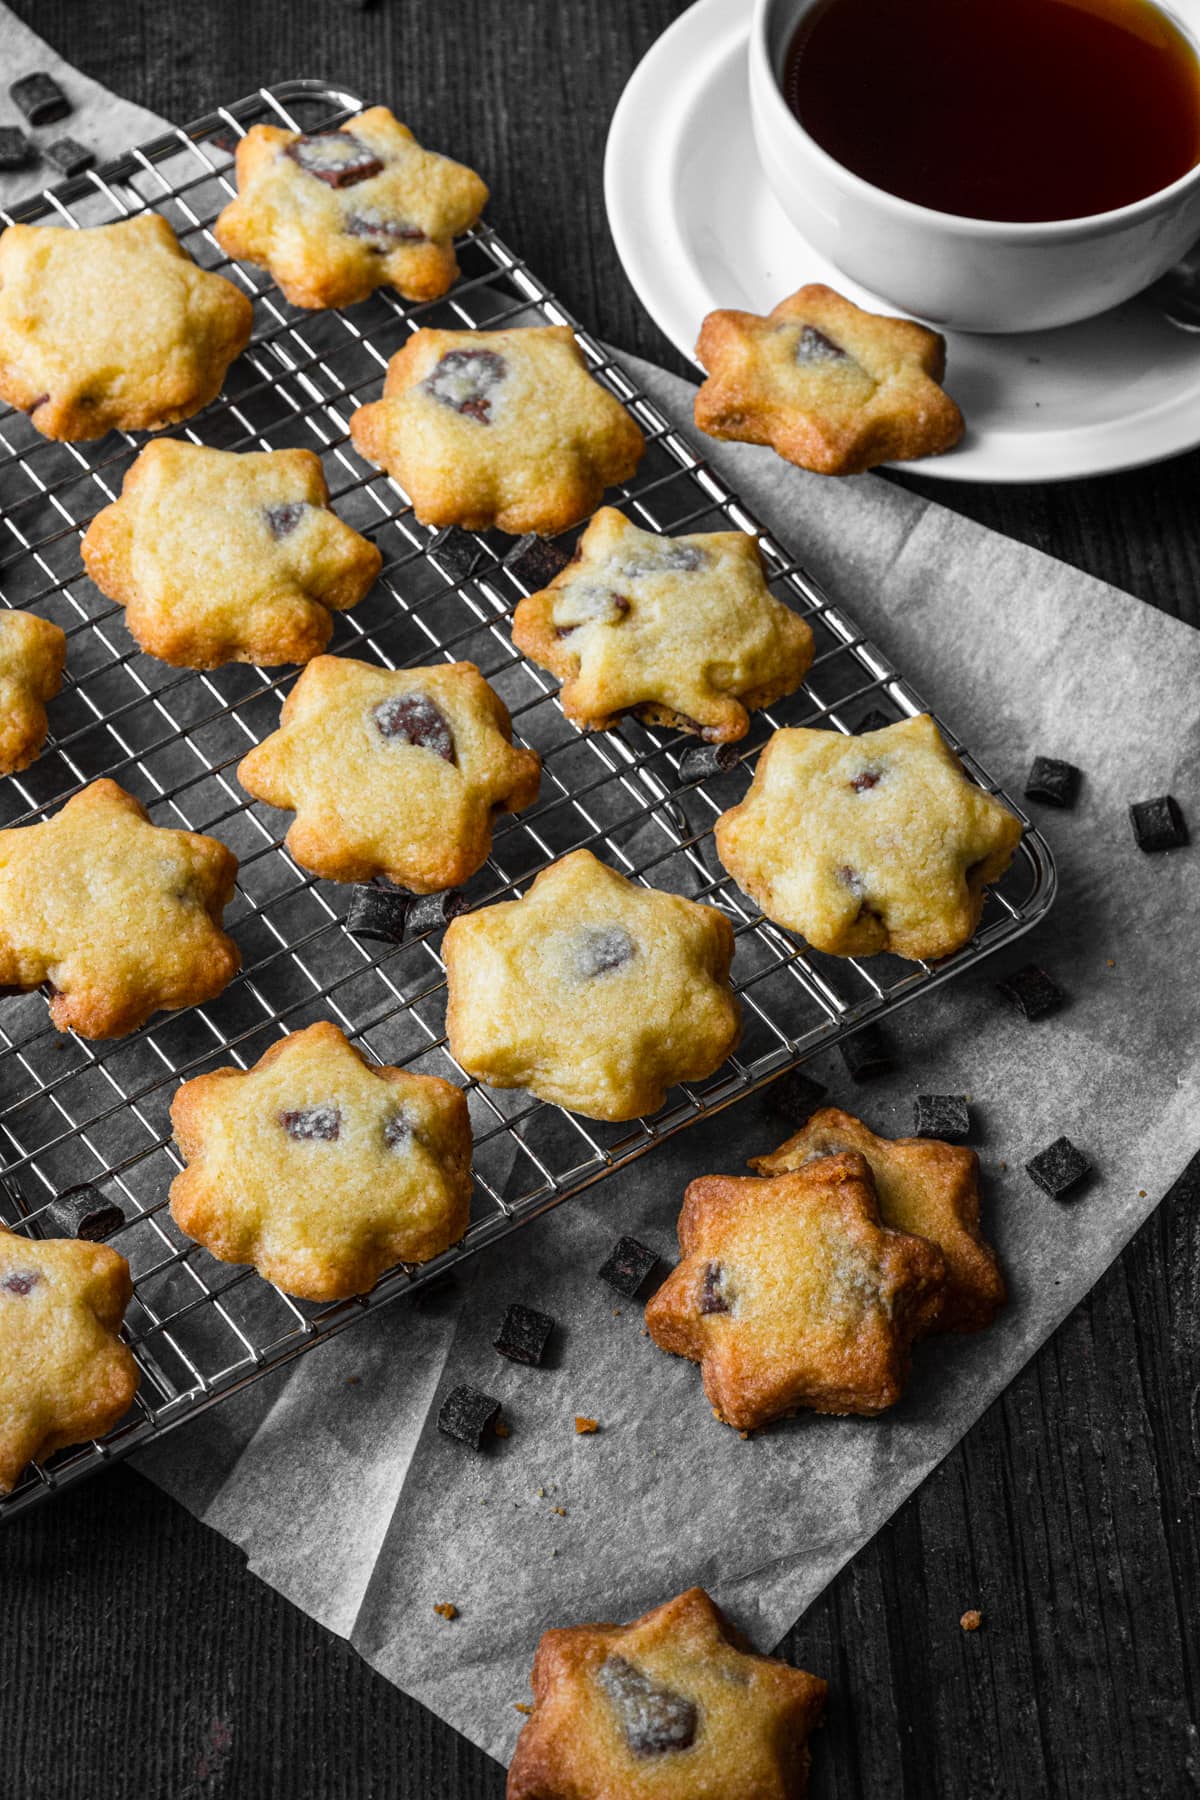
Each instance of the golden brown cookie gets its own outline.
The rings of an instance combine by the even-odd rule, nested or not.
[[[320,657],[309,664],[283,706],[279,728],[241,762],[237,779],[256,798],[298,814],[285,840],[296,861],[322,878],[361,883],[380,876],[420,894],[462,884],[483,864],[490,851],[494,815],[531,806],[538,792],[541,763],[536,752],[512,745],[509,712],[472,662],[391,671],[348,658]]]
[[[580,848],[541,871],[523,899],[493,905],[453,919],[442,945],[449,989],[447,1028],[452,1055],[467,1072],[497,1088],[519,1087],[591,1118],[622,1121],[654,1112],[670,1086],[710,1076],[737,1044],[741,1017],[728,981],[735,939],[730,921],[714,908],[631,882]]]
[[[350,119],[335,130],[306,135],[263,124],[253,126],[236,148],[238,198],[223,209],[213,231],[228,254],[266,267],[293,305],[309,308],[347,307],[386,285],[413,302],[434,299],[449,289],[459,272],[452,240],[477,222],[489,195],[484,182],[469,168],[422,148],[410,130],[385,107],[375,107]]]
[[[908,320],[867,313],[824,285],[807,285],[778,304],[766,317],[738,311],[714,311],[704,319],[695,355],[709,374],[695,398],[695,423],[711,437],[771,446],[783,458],[811,471],[835,475],[857,474],[885,461],[907,460],[946,452],[960,440],[965,425],[958,407],[939,385],[945,373],[945,341],[939,334]]]
[[[218,395],[228,367],[249,341],[254,316],[250,300],[227,280],[197,266],[183,250],[166,220],[152,212],[115,223],[75,230],[46,226],[12,225],[0,237],[0,397],[29,414],[34,425],[47,438],[75,441],[102,437],[109,429],[156,430],[192,416]]]
[[[59,1030],[74,1030],[86,1038],[116,1038],[137,1029],[158,1009],[177,1009],[215,998],[239,969],[237,945],[221,930],[221,914],[233,895],[238,860],[220,841],[202,834],[152,825],[142,804],[112,781],[102,778],[78,793],[48,822],[0,831],[0,987],[28,991],[49,983],[51,1020]]]
[[[425,1263],[464,1235],[470,1214],[472,1136],[465,1094],[445,1080],[369,1063],[335,1024],[323,1020],[274,1044],[249,1071],[225,1067],[187,1082],[176,1092],[171,1109],[172,1129],[187,1167],[171,1184],[169,1208],[179,1228],[224,1262],[253,1265],[261,1275],[297,1297],[326,1302],[365,1292],[397,1262]]]
[[[1022,835],[1022,824],[1001,802],[971,781],[927,714],[854,737],[833,731],[789,729],[776,732],[764,747],[747,797],[720,817],[714,830],[719,858],[736,881],[772,921],[804,936],[815,949],[834,955],[857,956],[887,951],[911,959],[931,960],[948,956],[969,941],[982,915],[985,888],[1006,871]]]
[[[28,768],[42,750],[48,727],[45,703],[60,691],[66,656],[66,636],[60,627],[29,612],[0,610],[0,776]]]
[[[139,1379],[134,1357],[118,1336],[133,1289],[126,1259],[108,1246],[72,1239],[32,1240],[0,1226],[0,1495],[11,1492],[26,1465],[64,1447],[102,1436],[122,1418],[133,1401]]]
[[[235,660],[265,666],[310,660],[324,648],[332,631],[331,611],[351,609],[369,591],[383,562],[379,550],[328,509],[329,494],[319,457],[305,449],[236,453],[161,438],[146,446],[126,474],[120,499],[96,514],[81,546],[85,569],[103,593],[125,607],[125,624],[142,649],[175,666],[210,669]]]
[[[977,1331],[989,1325],[1007,1296],[997,1257],[980,1230],[980,1168],[978,1155],[968,1147],[922,1138],[885,1139],[874,1134],[860,1119],[833,1107],[815,1112],[803,1128],[769,1155],[751,1159],[751,1167],[762,1176],[779,1176],[850,1149],[863,1155],[872,1172],[882,1220],[889,1227],[929,1239],[943,1252],[947,1268],[945,1299],[935,1327],[941,1331]]]
[[[646,1326],[659,1347],[701,1363],[705,1392],[720,1420],[746,1431],[802,1409],[835,1414],[876,1415],[899,1400],[909,1370],[912,1344],[934,1325],[943,1302],[946,1262],[933,1243],[883,1227],[869,1166],[862,1155],[848,1150],[771,1179],[709,1176],[688,1185],[677,1231],[683,1259],[646,1306]]]
[[[580,726],[601,730],[616,724],[623,713],[632,710],[647,723],[685,729],[716,743],[738,739],[749,729],[749,710],[765,707],[798,688],[813,658],[813,636],[806,622],[770,594],[756,540],[743,532],[718,532],[670,538],[641,530],[613,507],[597,511],[580,540],[575,557],[548,588],[521,601],[512,620],[515,646],[564,681],[561,699],[566,715]]]
[[[626,1625],[592,1624],[548,1631],[540,1638],[532,1674],[535,1708],[518,1741],[508,1775],[507,1800],[803,1800],[808,1788],[809,1738],[821,1722],[828,1684],[779,1660],[757,1655],[702,1588],[695,1587]]]
[[[641,432],[618,400],[592,377],[570,327],[525,327],[497,332],[418,330],[389,363],[382,399],[357,409],[349,426],[356,449],[401,483],[422,523],[482,530],[494,526],[507,533],[556,534],[593,510],[607,487],[632,477],[645,446]]]

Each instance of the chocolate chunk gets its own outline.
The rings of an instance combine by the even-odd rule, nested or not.
[[[879,709],[871,709],[859,722],[855,728],[855,735],[860,735],[888,728],[893,724],[897,722]]]
[[[1082,772],[1076,767],[1063,761],[1037,756],[1033,761],[1024,790],[1026,797],[1059,808],[1068,809],[1073,807],[1077,798]]]
[[[1050,1197],[1060,1199],[1080,1185],[1091,1172],[1089,1159],[1065,1136],[1056,1140],[1025,1164],[1026,1171],[1038,1186]]]
[[[373,716],[377,729],[386,740],[428,749],[444,760],[454,762],[454,742],[450,723],[432,700],[421,693],[408,693],[390,697],[375,707]]]
[[[878,784],[882,777],[882,771],[875,769],[865,769],[850,779],[850,786],[857,792],[862,792],[871,790]]]
[[[918,1095],[914,1101],[914,1133],[917,1137],[955,1143],[964,1141],[970,1136],[971,1124],[968,1102],[964,1095]]]
[[[725,1276],[720,1263],[708,1262],[705,1267],[700,1297],[700,1315],[728,1313],[730,1308],[724,1292]]]
[[[849,864],[839,865],[836,871],[836,878],[855,898],[862,899],[865,893],[865,887],[862,877]]]
[[[42,1217],[44,1225],[54,1228],[47,1235],[78,1238],[95,1242],[104,1241],[125,1223],[125,1214],[120,1206],[108,1200],[92,1184],[81,1184],[57,1197],[44,1210]]]
[[[828,1092],[824,1085],[811,1079],[801,1068],[795,1068],[788,1071],[766,1089],[765,1102],[770,1112],[797,1125],[805,1123]]]
[[[597,1682],[613,1703],[629,1749],[635,1756],[648,1757],[687,1749],[694,1741],[699,1719],[697,1705],[674,1690],[655,1683],[642,1671],[620,1655],[609,1655],[596,1673]]]
[[[878,1026],[870,1025],[859,1030],[842,1042],[838,1047],[846,1068],[855,1081],[864,1081],[892,1071],[895,1065],[885,1038]]]
[[[0,127],[0,173],[24,169],[35,159],[35,149],[31,142],[18,127]]]
[[[504,567],[532,592],[547,586],[573,558],[557,544],[531,533],[520,538],[504,560]]]
[[[698,782],[735,767],[740,759],[741,747],[735,743],[691,745],[682,755],[679,765],[679,778],[681,783]]]
[[[1023,1013],[1027,1020],[1034,1021],[1057,1011],[1066,1003],[1067,995],[1047,973],[1035,964],[1024,966],[996,984],[997,990]]]
[[[658,1263],[657,1253],[630,1236],[623,1236],[618,1241],[607,1259],[597,1272],[599,1277],[627,1298],[634,1298]]]
[[[460,527],[450,526],[439,531],[429,543],[428,551],[456,581],[468,579],[486,554],[483,548],[473,537]]]
[[[302,501],[294,501],[275,504],[263,509],[268,528],[273,538],[280,540],[288,536],[298,527],[309,508],[309,503]]]
[[[468,1385],[462,1385],[452,1390],[442,1402],[437,1419],[437,1428],[444,1434],[476,1450],[481,1449],[485,1435],[494,1431],[501,1411],[501,1402]]]
[[[625,596],[615,591],[587,583],[579,583],[561,591],[561,597],[554,609],[556,635],[561,639],[586,625],[599,622],[614,623],[629,613],[632,602]]]
[[[584,979],[593,979],[620,969],[631,962],[637,951],[637,945],[628,931],[619,925],[585,927],[576,934],[573,949],[573,964],[576,975]]]
[[[412,1144],[415,1134],[411,1120],[402,1112],[397,1112],[388,1119],[384,1128],[385,1143],[391,1148],[403,1149]]]
[[[410,901],[405,921],[405,939],[409,940],[442,928],[458,915],[470,910],[470,902],[455,890],[443,890],[433,894],[417,896]]]
[[[14,1270],[7,1274],[0,1283],[0,1291],[20,1297],[26,1297],[41,1278],[39,1270]]]
[[[406,917],[411,897],[398,891],[370,886],[356,886],[353,892],[345,927],[350,934],[362,939],[396,944],[403,941]]]
[[[57,82],[46,72],[34,72],[9,85],[9,95],[32,126],[37,127],[48,125],[68,116],[72,109],[71,103]]]
[[[497,1352],[514,1361],[530,1366],[540,1366],[554,1323],[551,1317],[534,1309],[515,1303],[508,1307],[494,1345]]]
[[[328,133],[300,136],[287,147],[285,154],[305,172],[337,189],[353,186],[380,173],[384,165],[369,147],[349,133],[336,130]]]
[[[73,177],[84,173],[94,165],[95,159],[93,152],[70,137],[63,137],[44,147],[44,155],[65,177]]]
[[[503,357],[494,351],[482,349],[456,349],[445,353],[421,385],[432,397],[453,410],[482,424],[490,423],[491,406],[495,392],[507,375],[507,365]]]
[[[1132,804],[1129,810],[1135,838],[1140,849],[1148,853],[1164,851],[1186,845],[1189,841],[1188,829],[1179,805],[1171,795],[1164,795],[1147,801]]]
[[[795,360],[804,365],[816,365],[853,360],[846,351],[816,327],[806,323],[801,331],[796,345]]]
[[[306,1108],[282,1112],[278,1115],[279,1121],[291,1139],[298,1142],[327,1141],[336,1141],[340,1133],[341,1114],[337,1106],[332,1104],[325,1104]]]
[[[343,222],[342,229],[346,234],[366,241],[370,249],[380,254],[385,254],[402,244],[428,241],[422,228],[412,223],[388,218],[376,211],[349,214]]]

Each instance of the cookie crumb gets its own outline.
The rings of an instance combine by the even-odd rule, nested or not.
[[[964,1632],[975,1632],[981,1627],[983,1615],[979,1609],[969,1609],[962,1614],[960,1621],[960,1626]]]
[[[557,1515],[561,1517],[566,1517],[566,1509],[561,1506],[555,1506],[552,1510]]]
[[[1147,1197],[1147,1190],[1138,1190],[1138,1197],[1143,1198]]]
[[[1106,960],[1106,967],[1111,968],[1115,967],[1115,959],[1110,958]]]
[[[514,1710],[526,1716],[530,1716],[533,1711],[532,1705],[527,1703],[519,1702],[514,1704]]]
[[[436,1614],[447,1620],[453,1620],[459,1616],[458,1608],[452,1603],[446,1602],[435,1604],[433,1609]]]
[[[361,1376],[354,1374],[345,1377],[345,1385],[350,1386],[355,1386],[360,1384],[361,1380]]]
[[[591,1418],[580,1416],[575,1416],[575,1430],[578,1435],[596,1434],[599,1429],[599,1422]]]
[[[493,1427],[494,1435],[500,1438],[508,1438],[511,1434],[511,1426],[502,1418],[498,1418]]]

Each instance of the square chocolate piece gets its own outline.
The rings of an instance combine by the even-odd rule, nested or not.
[[[437,1417],[437,1428],[444,1434],[476,1450],[481,1449],[485,1435],[493,1432],[501,1411],[501,1402],[468,1385],[461,1385],[450,1392],[443,1401]]]
[[[498,1335],[493,1344],[498,1353],[514,1361],[530,1366],[540,1366],[554,1323],[551,1316],[515,1302],[508,1307]]]
[[[839,1050],[848,1072],[857,1083],[891,1072],[894,1068],[894,1061],[882,1032],[877,1025],[869,1025],[859,1030],[839,1045]]]
[[[405,921],[405,939],[414,939],[430,932],[442,929],[455,917],[470,909],[470,903],[456,890],[449,889],[410,898]]]
[[[965,1141],[970,1136],[971,1124],[968,1102],[964,1095],[918,1095],[914,1101],[914,1136],[954,1143]]]
[[[1067,995],[1045,971],[1032,963],[1022,967],[996,984],[997,991],[1021,1011],[1027,1020],[1034,1021],[1057,1011],[1066,1003]]]
[[[436,558],[441,566],[457,582],[469,579],[484,557],[485,552],[471,535],[458,526],[450,526],[438,531],[429,544],[427,553]]]
[[[16,127],[0,127],[0,172],[8,172],[22,169],[28,166],[35,158],[34,146],[22,131]]]
[[[47,145],[44,153],[48,160],[66,177],[73,177],[85,172],[94,165],[95,156],[89,149],[70,137],[63,137]]]
[[[716,774],[726,772],[738,763],[742,747],[736,743],[709,744],[700,743],[689,746],[684,752],[679,763],[679,778],[681,785],[698,782]]]
[[[820,1104],[827,1092],[826,1086],[808,1077],[801,1068],[794,1068],[785,1073],[767,1088],[765,1098],[767,1109],[772,1113],[798,1126],[803,1125]]]
[[[1038,756],[1033,761],[1024,790],[1027,798],[1062,809],[1070,809],[1075,805],[1083,772],[1069,762]]]
[[[83,1184],[65,1192],[52,1201],[42,1212],[41,1223],[45,1235],[76,1238],[99,1243],[108,1238],[125,1223],[125,1214],[120,1206],[110,1201],[91,1184]]]
[[[1165,795],[1143,802],[1131,804],[1129,810],[1135,838],[1139,848],[1147,854],[1185,846],[1189,841],[1188,829],[1179,805],[1171,795]]]
[[[1051,1198],[1062,1199],[1081,1184],[1091,1171],[1090,1160],[1064,1135],[1047,1147],[1026,1163],[1026,1171],[1038,1186]]]
[[[657,1253],[630,1236],[624,1236],[617,1243],[598,1273],[599,1277],[627,1298],[634,1299],[659,1261]]]
[[[12,83],[9,88],[10,96],[33,127],[41,127],[67,117],[72,109],[70,101],[54,79],[46,72],[34,72]]]
[[[365,885],[354,887],[346,922],[346,931],[360,939],[396,944],[403,941],[410,898],[408,893]]]
[[[504,560],[504,567],[533,592],[546,587],[561,571],[571,559],[571,554],[552,542],[530,533],[520,539]]]

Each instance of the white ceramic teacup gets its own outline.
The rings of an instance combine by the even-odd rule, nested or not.
[[[841,166],[806,131],[784,100],[780,76],[799,19],[817,0],[756,0],[750,43],[750,100],[753,126],[763,170],[784,211],[806,238],[850,277],[908,313],[957,330],[1001,333],[1042,330],[1095,316],[1140,292],[1180,259],[1200,236],[1200,163],[1156,194],[1115,210],[1078,219],[1041,223],[994,222],[937,212],[883,191]],[[1160,8],[1200,51],[1200,0],[1178,0]]]

